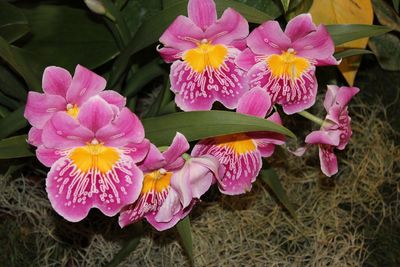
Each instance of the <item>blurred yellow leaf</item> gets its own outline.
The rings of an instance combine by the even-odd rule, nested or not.
[[[312,14],[314,22],[317,24],[321,23],[326,24],[367,24],[371,25],[373,22],[373,12],[371,0],[317,0],[319,1],[314,1],[309,12]],[[354,81],[359,65],[362,56],[353,56],[351,57],[345,58],[339,66],[340,70],[349,84],[353,85]],[[347,48],[365,48],[368,42],[368,38],[357,40],[346,43],[337,47],[336,51],[341,51]]]

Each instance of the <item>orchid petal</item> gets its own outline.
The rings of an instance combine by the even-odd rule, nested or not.
[[[144,138],[144,129],[142,124],[135,114],[131,112],[128,108],[123,108],[114,120],[109,124],[102,128],[96,132],[96,137],[107,145],[110,146],[123,146],[129,143],[141,143]]]
[[[323,144],[327,145],[336,146],[339,144],[340,137],[340,133],[337,131],[331,132],[333,131],[327,131],[322,130],[318,131],[314,131],[307,135],[305,139],[305,142],[309,144]]]
[[[166,47],[176,49],[182,51],[197,47],[197,42],[204,38],[204,33],[193,21],[188,18],[184,16],[178,16],[170,26],[166,30],[158,40]]]
[[[108,104],[105,100],[98,96],[96,96],[91,98],[82,105],[79,111],[78,120],[81,124],[95,133],[100,129],[108,125],[111,121],[113,119],[114,113],[110,104]]]
[[[149,150],[148,154],[147,155],[144,160],[139,166],[144,172],[148,172],[159,169],[166,165],[166,161],[163,155],[159,150],[154,144],[150,143]]]
[[[333,152],[333,148],[332,146],[328,146],[324,145],[326,146],[320,146],[319,149],[319,153],[320,163],[321,169],[324,174],[329,177],[337,173],[338,171],[338,164],[336,155]]]
[[[213,0],[189,0],[188,7],[188,17],[199,27],[204,31],[205,30],[217,20],[216,6]]]
[[[239,54],[235,61],[236,64],[241,68],[247,71],[251,69],[258,61],[256,57],[258,57],[248,48],[247,48]]]
[[[49,148],[62,149],[66,149],[79,146],[82,146],[91,141],[94,137],[94,133],[80,124],[79,122],[68,115],[64,112],[57,112],[49,121],[43,129],[42,138],[44,145]]]
[[[120,109],[122,109],[126,104],[126,98],[115,91],[111,90],[107,90],[100,92],[99,95],[102,98],[108,103],[116,106]]]
[[[58,95],[64,98],[66,98],[67,91],[71,84],[72,80],[70,73],[66,70],[60,67],[52,66],[45,68],[43,75],[42,82],[43,91],[47,94],[54,95]]]
[[[325,26],[319,25],[315,31],[311,33],[306,36],[295,41],[292,45],[293,49],[297,52],[296,56],[303,57],[310,59],[319,60],[323,60],[332,56],[335,50],[335,46],[331,37]]]
[[[24,113],[24,117],[28,120],[30,124],[36,128],[41,129],[45,126],[46,122],[57,112],[66,110],[66,104],[65,99],[60,96],[56,95],[51,95],[43,94],[32,91],[28,93],[28,97],[26,107]]]
[[[38,129],[34,127],[33,127],[29,130],[28,137],[28,143],[32,145],[37,147],[41,145],[43,143],[42,140],[41,135],[42,137],[42,130]]]
[[[280,54],[285,51],[291,47],[291,40],[285,35],[277,21],[267,21],[252,31],[247,39],[247,43],[252,52],[258,55],[263,55]]]
[[[294,42],[299,39],[303,37],[316,30],[316,26],[313,22],[312,19],[311,14],[307,13],[308,14],[301,14],[295,17],[289,21],[287,25],[285,30],[285,34],[290,38],[292,42]]]
[[[230,45],[233,41],[242,39],[246,38],[249,34],[249,26],[247,20],[239,13],[231,8],[227,8],[224,12],[219,20],[206,29],[205,34],[205,39],[211,40],[212,44],[221,44]],[[200,0],[198,1],[204,1]]]
[[[177,132],[172,142],[170,147],[164,152],[163,151],[163,155],[166,161],[166,165],[163,167],[167,169],[172,169],[171,165],[177,165],[175,164],[174,164],[185,152],[189,150],[190,146],[185,136],[178,132]],[[180,166],[173,166],[176,168],[174,169],[181,167],[182,165]],[[185,162],[179,161],[183,163]]]
[[[271,99],[268,93],[264,90],[258,87],[245,93],[239,101],[238,105],[237,112],[258,117],[263,118],[267,115],[271,108]]]
[[[51,167],[56,161],[62,157],[61,153],[62,152],[55,149],[51,149],[47,148],[42,145],[38,147],[38,148],[36,151],[36,156],[39,161],[44,165],[47,167]]]
[[[80,65],[77,65],[70,87],[67,92],[66,98],[68,103],[75,104],[79,106],[85,102],[86,100],[104,90],[106,86],[106,80],[102,77]]]

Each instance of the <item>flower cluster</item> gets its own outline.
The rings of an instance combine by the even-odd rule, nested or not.
[[[73,77],[64,69],[57,67],[46,67],[43,77],[43,93],[29,92],[25,116],[32,126],[27,141],[36,147],[37,159],[50,169],[46,182],[48,196],[55,211],[69,221],[76,222],[85,218],[91,208],[96,208],[109,217],[119,213],[119,225],[124,227],[144,218],[158,230],[169,229],[186,216],[209,188],[216,183],[222,193],[232,195],[242,194],[250,190],[262,167],[262,158],[270,157],[274,152],[275,146],[285,144],[285,136],[274,132],[244,132],[208,138],[198,142],[189,153],[190,146],[185,136],[178,132],[168,148],[159,148],[146,139],[143,125],[136,115],[127,108],[125,98],[116,92],[105,90],[106,82],[103,78],[78,64]],[[183,111],[210,110],[216,101],[236,112],[282,124],[278,106],[288,115],[301,112],[315,104],[318,86],[315,74],[316,66],[340,64],[333,56],[334,44],[324,25],[315,26],[309,14],[300,15],[291,20],[283,32],[277,21],[267,21],[249,33],[249,23],[235,10],[228,8],[218,20],[214,0],[188,0],[188,17],[180,16],[167,28],[159,39],[163,46],[156,48],[167,63],[172,63],[170,75],[171,89],[175,94],[175,102]],[[324,106],[328,114],[320,130],[311,133],[305,138],[305,143],[319,145],[321,168],[324,174],[330,176],[338,172],[337,161],[332,149],[344,149],[352,135],[347,107],[350,100],[358,91],[358,87],[339,87],[331,85],[327,91]]]
[[[91,208],[97,208],[107,216],[113,216],[120,212],[120,225],[124,226],[144,217],[159,230],[170,228],[188,213],[199,198],[206,192],[218,175],[218,163],[216,159],[206,156],[185,160],[181,155],[189,149],[189,145],[184,136],[178,133],[170,147],[162,153],[146,139],[144,129],[139,119],[125,105],[125,98],[113,91],[104,91],[106,80],[83,67],[78,65],[73,77],[64,69],[57,67],[49,67],[43,72],[43,93],[29,92],[25,115],[32,126],[29,135],[29,143],[37,147],[36,152],[37,157],[45,166],[50,167],[46,182],[46,189],[51,203],[55,211],[69,221],[76,222],[85,218]]]

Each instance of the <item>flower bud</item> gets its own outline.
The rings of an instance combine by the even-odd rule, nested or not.
[[[104,6],[101,1],[102,0],[84,0],[85,3],[89,9],[93,12],[97,14],[104,15],[106,14],[106,10]]]

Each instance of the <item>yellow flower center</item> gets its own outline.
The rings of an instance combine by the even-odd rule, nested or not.
[[[67,104],[66,110],[67,114],[74,118],[75,119],[77,118],[79,113],[79,109],[77,105]]]
[[[70,153],[69,157],[79,170],[86,173],[92,170],[98,170],[102,173],[105,173],[111,170],[116,163],[120,158],[120,156],[117,150],[113,148],[104,146],[105,145],[99,144],[95,139],[91,143],[81,147],[76,148]]]
[[[173,173],[172,172],[168,172],[163,169],[162,169],[148,173],[145,174],[144,177],[143,185],[141,193],[145,194],[154,190],[155,191],[159,193],[166,189],[170,184],[171,177]]]
[[[291,48],[284,52],[280,55],[272,55],[267,58],[267,64],[271,72],[273,77],[278,78],[289,78],[292,80],[299,78],[302,74],[310,65],[309,61],[303,57],[299,57],[295,55],[295,51]]]
[[[237,133],[239,134],[223,135],[225,136],[215,137],[214,139],[216,144],[221,147],[226,147],[233,150],[236,154],[242,155],[251,152],[255,151],[257,148],[255,143],[252,138],[243,133]]]
[[[223,45],[214,45],[210,44],[207,40],[203,40],[198,46],[197,48],[191,49],[186,52],[183,56],[183,60],[188,63],[191,68],[195,71],[199,73],[203,72],[207,67],[210,67],[216,69],[220,68],[224,61],[226,56],[227,56],[228,52],[227,48]]]

